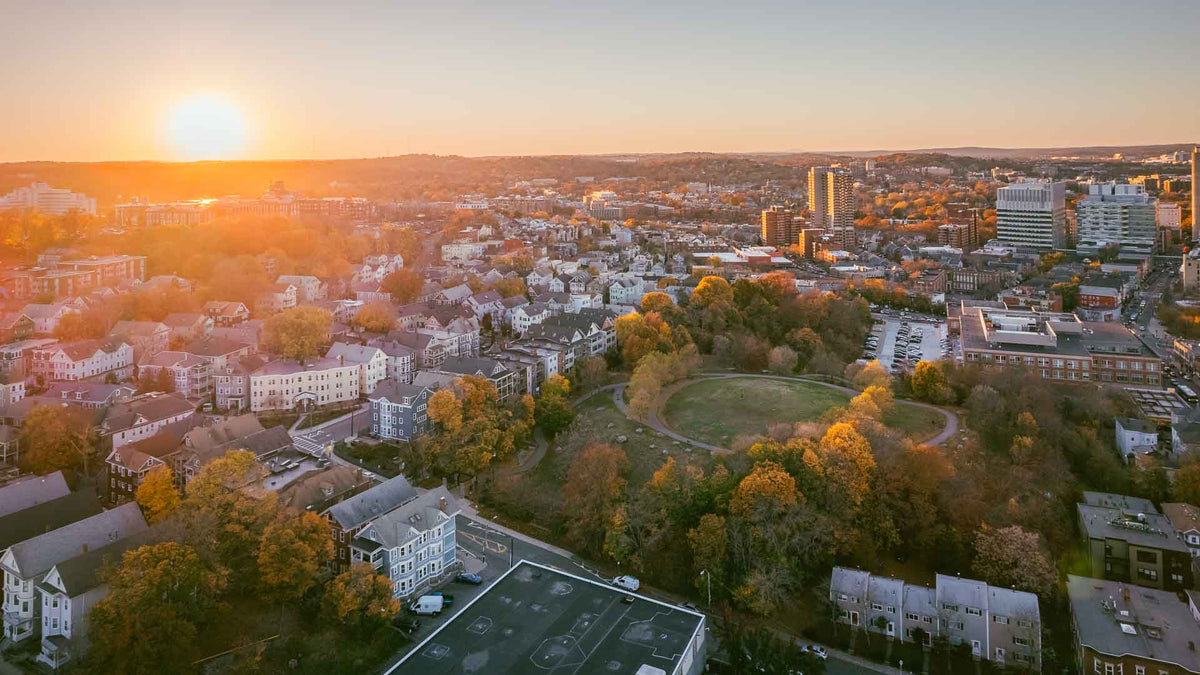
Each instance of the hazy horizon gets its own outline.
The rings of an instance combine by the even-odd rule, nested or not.
[[[1168,2],[1172,22],[1121,22],[1123,4],[1105,1],[1046,7],[1033,1],[973,8],[946,1],[920,8],[869,2],[823,4],[766,2],[748,6],[614,3],[601,9],[533,3],[419,5],[293,2],[284,13],[268,4],[215,2],[186,8],[130,1],[113,7],[15,5],[0,33],[0,58],[12,66],[0,86],[4,99],[21,103],[0,109],[0,161],[181,161],[213,159],[280,161],[434,154],[473,157],[682,153],[856,152],[959,147],[1020,148],[1157,145],[1200,136],[1200,97],[1178,64],[1200,62],[1194,29],[1200,23],[1200,3]]]

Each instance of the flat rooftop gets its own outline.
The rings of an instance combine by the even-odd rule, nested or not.
[[[633,674],[651,672],[673,673],[684,658],[694,635],[704,636],[704,615],[526,561],[522,560],[407,655],[388,675],[436,675],[486,673],[570,673],[574,675]],[[688,672],[691,662],[704,654],[687,654]],[[621,602],[627,596],[634,598],[632,603]]]

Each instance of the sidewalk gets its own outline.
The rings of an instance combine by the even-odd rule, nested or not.
[[[582,562],[579,557],[568,551],[501,525],[484,517],[480,516],[475,506],[464,497],[459,497],[458,504],[462,514],[473,520],[485,524],[499,532],[530,545],[547,550],[571,560]]]

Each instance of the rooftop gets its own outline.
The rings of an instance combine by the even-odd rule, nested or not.
[[[1181,539],[1177,531],[1166,517],[1160,514],[1151,512],[1134,512],[1111,508],[1099,507],[1086,504],[1077,504],[1081,521],[1088,537],[1094,539],[1114,539],[1141,546],[1189,553],[1188,548]]]
[[[1139,587],[1112,581],[1069,575],[1067,588],[1079,643],[1104,654],[1140,656],[1162,662],[1178,664],[1192,672],[1200,672],[1200,653],[1194,646],[1200,642],[1200,628],[1193,617],[1189,602],[1184,601],[1175,593]]]
[[[672,673],[684,659],[692,638],[705,627],[703,615],[527,561],[521,561],[407,655],[393,672],[397,675],[443,675],[485,672],[490,673],[570,672],[576,675],[629,674],[652,672]],[[626,595],[634,599],[630,604],[621,602]]]

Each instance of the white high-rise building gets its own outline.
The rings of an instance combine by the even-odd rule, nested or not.
[[[843,170],[824,167],[812,167],[809,172],[808,183],[809,192],[808,197],[810,213],[808,227],[826,230],[832,236],[835,246],[845,250],[853,250],[857,248],[854,220],[855,201],[852,180],[850,174]]]
[[[1105,245],[1114,244],[1140,252],[1152,253],[1156,239],[1157,199],[1150,197],[1145,191],[1144,184],[1093,183],[1088,186],[1088,195],[1076,203],[1078,250],[1094,251]]]
[[[997,239],[1013,246],[1047,250],[1065,247],[1066,241],[1066,214],[1065,183],[1033,180],[1027,180],[997,189]]]
[[[1157,224],[1160,229],[1180,229],[1182,221],[1182,210],[1178,203],[1171,202],[1159,201],[1156,210]]]
[[[80,193],[74,193],[64,188],[53,188],[45,183],[34,183],[27,187],[19,188],[0,198],[0,211],[9,209],[34,210],[50,215],[62,215],[73,210],[96,216],[97,210],[96,200]]]

